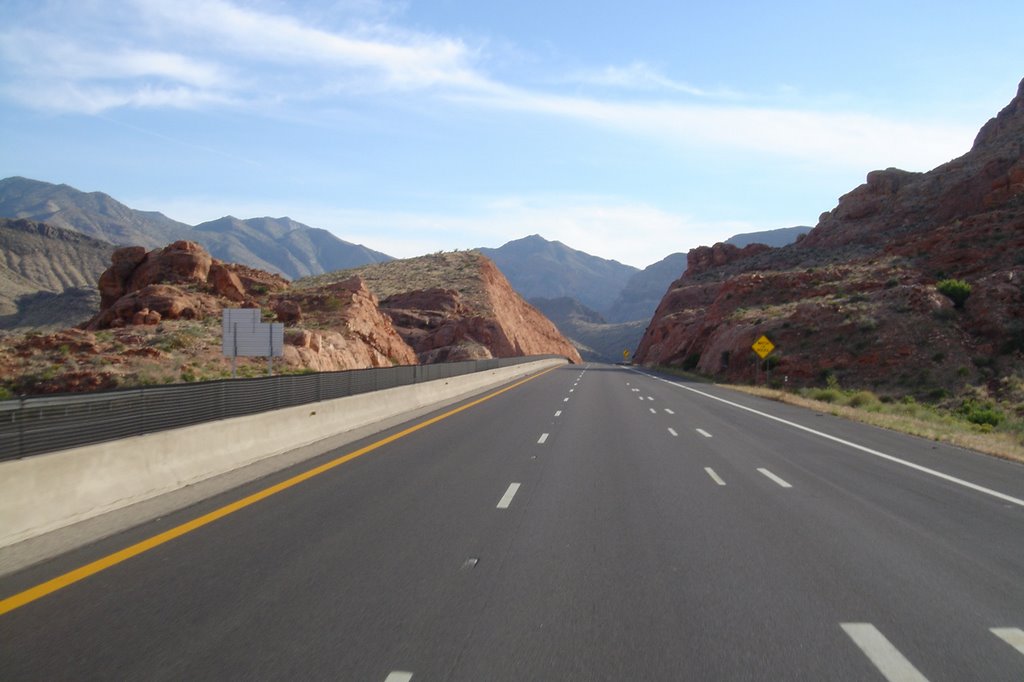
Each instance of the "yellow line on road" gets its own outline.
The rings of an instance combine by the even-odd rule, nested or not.
[[[395,441],[518,387],[553,370],[552,367],[444,413],[431,418],[361,448],[187,522],[21,592],[0,601],[0,616],[68,586],[249,506]]]

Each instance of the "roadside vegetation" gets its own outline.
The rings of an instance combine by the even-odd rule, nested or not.
[[[869,390],[842,388],[834,377],[828,376],[825,386],[789,390],[747,385],[727,385],[728,388],[864,423],[1017,461],[1024,462],[1024,377],[1016,376],[1001,379],[995,392],[982,387],[968,387],[955,397],[939,397],[933,402],[920,401],[909,395],[902,397],[880,396]],[[676,368],[658,367],[658,371],[704,382],[709,379]]]

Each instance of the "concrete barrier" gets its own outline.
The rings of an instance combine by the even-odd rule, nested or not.
[[[332,441],[339,434],[382,422],[426,407],[449,403],[566,361],[550,359],[289,408],[102,443],[0,463],[0,548],[91,518],[299,448],[307,448],[311,457],[339,445]],[[324,442],[322,451],[310,446]]]

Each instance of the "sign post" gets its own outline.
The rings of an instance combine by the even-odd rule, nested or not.
[[[257,308],[242,308],[240,309],[223,309],[222,314],[222,351],[224,356],[232,358],[232,379],[236,374],[236,358],[240,356],[245,357],[268,357],[268,376],[273,374],[273,356],[283,356],[283,323],[261,323],[261,311]]]
[[[752,346],[752,348],[757,355],[764,361],[776,347],[764,334],[757,339]],[[765,365],[766,371],[766,385],[770,384],[770,367],[766,361]]]

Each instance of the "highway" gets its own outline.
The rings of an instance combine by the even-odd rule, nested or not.
[[[0,579],[0,670],[1,680],[359,680],[390,682],[441,680],[986,680],[1024,681],[1024,466],[699,383],[662,379],[627,366],[565,366],[529,378],[495,395],[409,423]],[[95,562],[84,574],[67,574]]]

